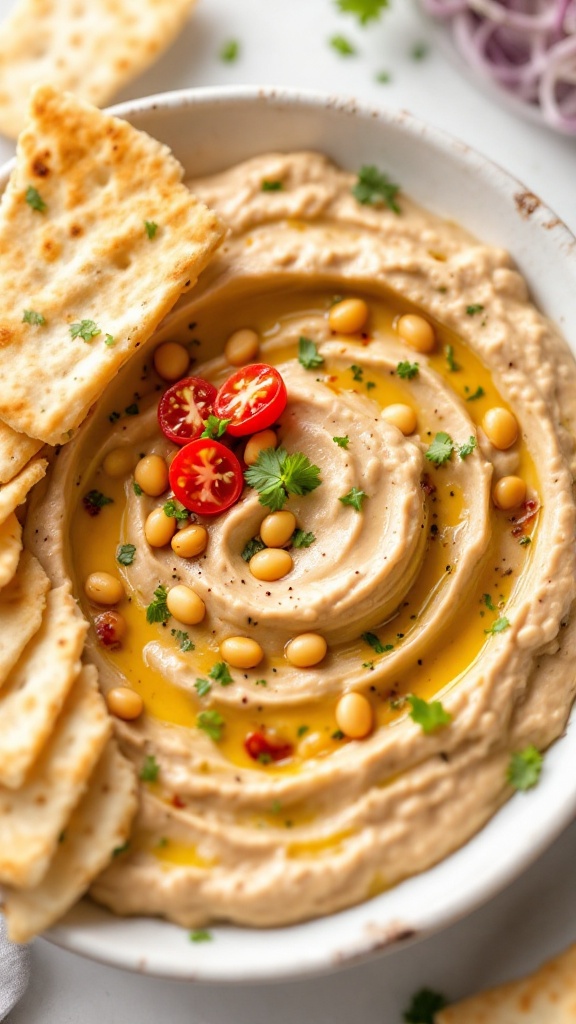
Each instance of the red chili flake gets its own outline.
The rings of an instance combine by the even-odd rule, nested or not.
[[[272,740],[267,737],[261,732],[251,732],[246,737],[244,744],[247,753],[254,760],[263,763],[274,761],[280,761],[290,757],[293,752],[293,746],[290,742]]]
[[[182,800],[178,794],[174,794],[171,800],[172,805],[177,808],[181,809],[186,807],[186,803]]]
[[[524,501],[521,507],[525,512],[519,516],[511,516],[508,521],[515,524],[511,531],[512,535],[516,537],[526,532],[524,526],[528,523],[535,517],[539,510],[540,506],[538,501],[533,499],[529,499]]]
[[[420,483],[421,487],[427,495],[431,495],[436,491],[436,487],[434,483],[429,478],[428,474],[423,474],[422,478]]]

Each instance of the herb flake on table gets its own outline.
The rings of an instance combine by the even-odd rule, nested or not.
[[[443,465],[448,462],[454,449],[454,444],[452,438],[445,432],[438,432],[425,454],[426,459],[436,465]]]
[[[300,336],[298,344],[298,362],[306,369],[315,369],[324,363],[324,359],[318,351],[318,347],[314,341],[304,336]]]
[[[195,645],[189,636],[188,632],[176,629],[172,629],[171,634],[179,645],[181,651],[185,653],[195,650]]]
[[[228,665],[223,661],[215,664],[211,669],[209,673],[210,678],[219,682],[223,686],[227,686],[233,683],[234,681],[229,671]]]
[[[244,476],[246,483],[258,490],[260,504],[269,507],[273,512],[282,509],[290,494],[305,496],[321,484],[319,467],[313,465],[303,453],[297,452],[288,454],[284,448],[274,449],[270,448],[260,452],[255,463],[245,471]]]
[[[199,713],[196,720],[196,724],[197,728],[203,731],[215,742],[220,741],[224,725],[224,719],[218,711],[214,710],[208,710]]]
[[[359,489],[354,486],[344,495],[337,499],[344,505],[353,507],[357,512],[361,512],[363,501],[369,496],[363,490]]]
[[[240,52],[240,43],[236,40],[229,40],[221,47],[219,55],[221,61],[228,63],[233,63],[238,59]]]
[[[26,203],[34,210],[38,212],[43,212],[47,209],[47,205],[36,188],[31,185],[29,185],[26,191],[25,198]]]
[[[389,5],[389,0],[336,0],[336,3],[341,13],[349,13],[355,15],[359,20],[360,24],[364,26],[371,20],[378,20],[383,10],[388,9]]]
[[[398,194],[400,190],[400,186],[392,182],[386,173],[382,172],[374,165],[363,165],[358,174],[358,180],[351,190],[353,195],[361,205],[386,206],[396,214],[400,214],[401,210],[396,200]]]
[[[334,436],[332,439],[338,446],[344,449],[347,449],[350,442],[348,434],[343,436]]]
[[[211,933],[204,929],[195,929],[189,933],[189,937],[190,941],[196,943],[200,943],[209,941],[213,941],[213,937]]]
[[[144,226],[146,234],[149,240],[153,240],[157,232],[158,228],[158,224],[152,221],[144,220]]]
[[[160,585],[154,592],[154,599],[148,606],[146,612],[146,618],[148,623],[162,623],[167,621],[170,617],[170,613],[167,606],[167,590],[165,586]]]
[[[417,376],[419,372],[419,365],[417,362],[413,363],[407,361],[402,361],[397,364],[396,372],[400,378],[410,380]]]
[[[37,326],[41,326],[46,324],[46,320],[44,316],[40,313],[34,310],[24,310],[23,315],[22,322]]]
[[[129,543],[120,545],[117,551],[116,559],[119,564],[126,566],[132,565],[137,550],[135,545]]]
[[[103,507],[113,503],[113,499],[105,495],[96,489],[92,489],[83,497],[82,502],[84,509],[92,516],[98,515]]]
[[[406,1024],[435,1024],[435,1015],[449,1004],[447,999],[441,994],[427,988],[421,988],[413,997],[410,1005],[403,1015],[403,1019]]]
[[[429,702],[415,695],[408,695],[406,699],[411,707],[409,714],[413,721],[420,726],[424,733],[429,734],[449,724],[452,720],[452,715],[446,711],[440,701],[433,701]]]
[[[163,513],[169,518],[173,518],[179,521],[184,521],[188,519],[189,515],[189,511],[175,498],[170,498],[163,506]]]
[[[484,634],[496,634],[500,633],[504,631],[510,627],[510,622],[504,615],[495,621],[489,628],[484,630]]]
[[[329,39],[329,43],[332,48],[342,56],[352,56],[356,54],[356,51],[353,45],[349,42],[347,38],[340,34],[336,34]]]
[[[160,767],[154,755],[146,755],[139,774],[139,778],[143,781],[150,782],[155,782],[157,779],[160,771]]]
[[[516,790],[525,791],[536,786],[539,780],[543,764],[543,756],[534,745],[529,745],[521,751],[516,752],[511,755],[507,771],[507,780]]]
[[[298,549],[310,547],[315,542],[316,538],[312,532],[306,532],[299,528],[297,528],[292,536],[291,540],[292,546]]]

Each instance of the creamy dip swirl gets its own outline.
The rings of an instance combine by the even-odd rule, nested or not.
[[[554,328],[530,303],[525,285],[504,251],[487,247],[400,196],[401,214],[358,204],[350,192],[354,180],[317,154],[268,155],[192,186],[230,225],[230,237],[195,289],[158,331],[137,370],[131,365],[100,403],[79,435],[54,461],[49,484],[27,520],[27,542],[56,580],[71,575],[80,596],[86,574],[102,568],[124,578],[128,634],[121,651],[105,651],[93,635],[88,649],[105,691],[125,681],[143,695],[146,712],[136,723],[117,723],[122,749],[140,766],[153,755],[158,778],[142,784],[140,813],[130,846],[92,886],[93,897],[120,913],[157,913],[190,927],[221,918],[254,925],[278,925],[333,911],[376,894],[441,859],[472,836],[513,792],[506,778],[510,756],[532,744],[542,752],[563,730],[574,694],[575,511],[572,490],[576,372],[572,357]],[[150,548],[143,535],[148,513],[167,499],[135,494],[131,474],[119,482],[108,481],[101,464],[111,449],[169,457],[176,448],[157,429],[156,410],[161,383],[149,366],[152,349],[166,338],[190,342],[197,361],[191,372],[220,384],[231,370],[220,353],[231,330],[255,326],[262,339],[260,358],[277,366],[288,388],[288,403],[277,432],[286,451],[302,451],[320,470],[322,484],[310,494],[287,501],[299,527],[316,537],[311,546],[293,551],[293,571],[273,584],[255,579],[241,554],[267,513],[249,486],[237,504],[220,516],[202,519],[209,531],[208,547],[199,558],[179,559],[170,548]],[[185,583],[202,596],[208,613],[200,626],[146,624],[145,611],[157,587]],[[234,634],[255,638],[265,652],[256,670],[231,670],[233,682],[199,696],[196,685],[220,660],[221,640]],[[335,703],[350,690],[369,697],[376,726],[364,740],[349,741],[336,729]],[[364,295],[371,311],[364,335],[340,336],[329,327],[328,312],[334,294]],[[416,308],[435,324],[438,346],[430,356],[411,351],[395,330],[398,315]],[[510,407],[520,424],[519,441],[504,452],[493,447],[480,425],[488,408]],[[324,636],[329,652],[320,664],[304,670],[292,667],[283,655],[287,641],[308,630]],[[251,762],[243,742],[253,728],[290,743],[293,754],[277,764]],[[408,694],[442,702],[451,722],[428,734],[409,716]],[[529,503],[507,513],[494,508],[494,482],[511,473],[526,479]],[[406,437],[383,417],[384,407],[404,401],[417,413],[417,431]],[[311,371],[297,361],[298,338],[312,338],[325,362]],[[455,450],[441,467],[425,458],[437,433],[448,433]],[[90,521],[80,499],[94,487],[114,500]],[[199,712],[217,709],[225,722],[218,740],[197,727]],[[115,561],[118,544],[135,545],[134,563],[123,568]],[[359,511],[339,500],[354,486],[366,494]],[[186,629],[196,648],[183,653],[174,635]],[[397,367],[406,359],[419,365],[410,380]],[[262,191],[262,181],[281,182],[278,191]]]

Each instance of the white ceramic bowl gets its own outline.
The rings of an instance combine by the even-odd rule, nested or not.
[[[540,307],[558,323],[576,352],[574,297],[576,293],[576,241],[552,213],[522,185],[468,147],[403,114],[363,108],[353,101],[267,89],[204,89],[153,97],[116,107],[115,112],[169,145],[191,175],[214,172],[260,152],[309,148],[321,150],[352,171],[370,162],[385,168],[420,204],[459,222],[486,241],[511,250]],[[191,944],[186,930],[156,919],[119,919],[85,900],[47,937],[67,949],[113,965],[161,976],[211,981],[261,981],[331,970],[362,957],[389,951],[453,922],[495,894],[530,864],[570,821],[576,809],[576,728],[573,722],[547,755],[539,786],[527,794],[517,794],[470,843],[434,868],[365,903],[329,917],[286,928],[257,931],[224,925],[213,929],[214,942]]]

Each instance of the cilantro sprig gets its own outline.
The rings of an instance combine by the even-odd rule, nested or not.
[[[342,436],[334,436],[332,439],[338,446],[344,449],[347,449],[350,442],[350,439],[348,435]]]
[[[419,372],[419,366],[418,362],[412,363],[406,360],[398,363],[396,368],[398,375],[401,379],[406,379],[410,380],[417,376]]]
[[[390,644],[382,644],[377,635],[371,632],[366,632],[361,635],[361,639],[366,643],[374,650],[376,654],[382,654],[393,650],[394,645]]]
[[[385,172],[381,172],[375,165],[363,165],[358,174],[358,179],[352,190],[352,194],[361,205],[385,206],[397,214],[401,214],[401,209],[396,200],[398,194],[400,190],[400,186],[392,182]]]
[[[211,679],[219,682],[223,686],[231,685],[234,681],[229,671],[228,665],[223,661],[215,664],[210,670],[209,675]]]
[[[154,755],[147,755],[145,758],[139,774],[139,776],[142,781],[153,782],[157,780],[160,771],[160,767],[155,758]]]
[[[264,550],[266,546],[260,538],[256,536],[247,542],[241,554],[242,559],[246,562],[249,562],[253,556],[262,550]]]
[[[207,710],[199,713],[196,720],[196,724],[197,728],[205,732],[215,743],[221,739],[223,729],[225,724],[223,716],[217,710]]]
[[[200,435],[201,438],[218,439],[223,436],[230,422],[230,419],[222,419],[212,414],[210,414],[204,424],[204,430]]]
[[[118,563],[122,565],[128,566],[133,563],[136,552],[136,546],[132,544],[128,543],[119,546],[116,557]]]
[[[315,465],[301,452],[288,454],[284,448],[275,449],[271,448],[260,452],[255,463],[246,470],[244,475],[246,483],[258,490],[260,503],[274,511],[282,509],[290,494],[305,496],[321,484],[320,469]]]
[[[543,756],[534,745],[529,745],[521,751],[512,753],[507,770],[507,780],[516,790],[525,791],[533,787],[538,783],[543,765]]]
[[[311,532],[306,532],[299,528],[297,528],[292,536],[291,540],[292,546],[298,549],[310,547],[312,543],[314,543],[316,539],[315,535]]]
[[[87,319],[77,322],[76,322],[69,325],[69,329],[72,340],[80,336],[87,344],[95,337],[102,333],[101,329],[94,321]]]
[[[190,638],[188,632],[171,628],[171,634],[175,639],[179,645],[181,651],[185,653],[195,650],[195,644]]]
[[[304,336],[300,336],[298,346],[298,360],[305,369],[314,369],[320,366],[324,363],[324,359],[318,351],[316,343],[312,340]]]
[[[452,717],[450,713],[446,711],[440,701],[433,701],[429,702],[415,695],[408,695],[406,698],[411,707],[409,714],[413,721],[421,726],[423,732],[427,734],[431,733],[442,727],[447,725],[452,721]]]
[[[37,326],[41,326],[46,324],[46,320],[44,316],[40,313],[34,310],[24,310],[23,315],[22,322]]]
[[[172,498],[163,504],[163,510],[166,517],[176,519],[176,521],[184,521],[188,519],[189,515],[189,511],[175,498]]]
[[[36,188],[31,185],[29,185],[26,191],[25,198],[26,203],[34,210],[38,212],[43,212],[47,209],[47,205]]]
[[[460,445],[455,443],[448,433],[442,431],[437,433],[434,439],[425,453],[425,458],[437,466],[446,464],[450,459],[453,452],[457,452],[462,460],[471,454],[477,446],[477,442],[475,437],[471,435],[467,441]]]
[[[357,512],[361,512],[363,501],[369,496],[363,490],[359,489],[354,486],[344,495],[337,499],[344,505],[353,507]]]
[[[146,612],[146,618],[148,623],[162,623],[167,621],[170,617],[170,613],[167,606],[167,590],[165,586],[160,585],[154,592],[154,599],[148,606]]]

